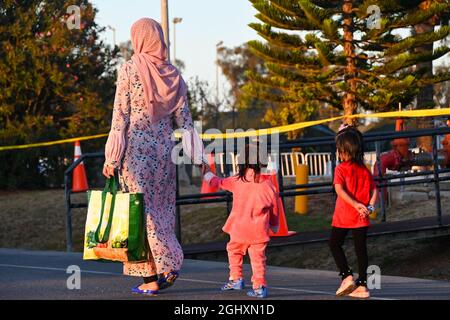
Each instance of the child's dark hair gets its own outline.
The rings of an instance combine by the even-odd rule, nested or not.
[[[337,149],[339,153],[348,155],[350,159],[349,160],[354,162],[359,165],[364,166],[364,148],[363,137],[360,131],[354,127],[348,126],[342,130],[338,133],[335,140]]]
[[[239,170],[237,175],[239,180],[240,179],[245,182],[250,182],[246,178],[247,169],[253,169],[255,173],[255,176],[261,172],[261,168],[265,166],[261,161],[259,151],[259,143],[255,142],[249,143],[245,143],[245,150],[244,161],[238,165]]]

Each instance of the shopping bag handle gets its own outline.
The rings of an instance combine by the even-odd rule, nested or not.
[[[113,194],[117,193],[117,192],[119,189],[119,185],[118,176],[116,172],[113,177],[111,177],[107,178],[104,190],[103,191],[104,193],[108,193],[109,192]]]
[[[111,228],[115,203],[116,195],[119,188],[119,184],[117,175],[115,174],[112,178],[108,178],[106,182],[105,187],[102,193],[102,202],[100,220],[97,229],[95,233],[95,238],[96,242],[100,243],[104,243],[108,241]],[[112,197],[111,201],[110,210],[108,217],[108,222],[101,240],[99,239],[99,235],[101,228],[103,220],[104,214],[104,210],[106,199],[107,193],[111,193]]]

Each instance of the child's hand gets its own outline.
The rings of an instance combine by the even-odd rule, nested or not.
[[[361,218],[364,218],[368,216],[369,215],[369,211],[367,207],[361,203],[357,203],[354,207],[359,213]]]
[[[202,168],[202,175],[203,177],[206,173],[211,172],[211,169],[209,165],[205,164],[203,164],[201,170]]]
[[[368,218],[369,214],[361,214],[360,212],[359,217],[360,215],[360,219],[364,219]]]

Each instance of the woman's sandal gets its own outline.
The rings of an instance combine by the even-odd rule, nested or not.
[[[179,277],[179,273],[176,271],[172,271],[167,274],[168,275],[163,276],[160,278],[158,280],[159,289],[162,290],[166,289],[173,285],[178,277]]]
[[[158,290],[143,289],[145,290],[138,288],[142,285],[139,285],[131,289],[132,293],[147,295],[154,296],[156,296],[158,294]]]

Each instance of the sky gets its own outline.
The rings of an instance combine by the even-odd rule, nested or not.
[[[210,88],[214,88],[216,84],[216,44],[222,40],[225,47],[232,47],[240,45],[250,40],[261,39],[254,30],[247,26],[251,22],[259,22],[254,16],[257,12],[248,0],[168,0],[169,4],[170,37],[171,41],[171,57],[173,53],[173,25],[172,21],[174,17],[180,17],[184,20],[176,26],[176,57],[185,63],[184,79],[188,80],[192,77],[197,76],[202,80],[209,82]],[[116,44],[130,40],[130,27],[138,18],[147,17],[160,21],[160,0],[91,0],[93,4],[98,10],[96,21],[101,26],[105,27],[109,25],[116,29]],[[106,29],[101,38],[109,44],[113,45],[113,33],[110,29]],[[219,79],[220,96],[222,96],[227,86],[226,79],[222,75]],[[449,61],[448,54],[436,61],[435,66],[445,61]]]
[[[258,39],[257,33],[248,27],[248,23],[258,21],[254,17],[256,11],[248,0],[169,0],[170,38],[173,46],[173,17],[180,17],[184,20],[176,26],[176,56],[187,65],[183,76],[187,79],[197,75],[202,80],[208,81],[211,87],[215,87],[216,69],[216,44],[222,40],[225,47],[232,47],[240,45],[250,40]],[[98,9],[96,21],[101,27],[110,25],[116,29],[116,44],[130,40],[130,29],[133,22],[143,17],[150,17],[160,22],[160,0],[92,0],[93,5]],[[106,29],[101,38],[109,44],[113,45],[113,33],[110,29]],[[223,87],[223,76],[220,80],[220,87]],[[171,56],[174,48],[171,46]]]

